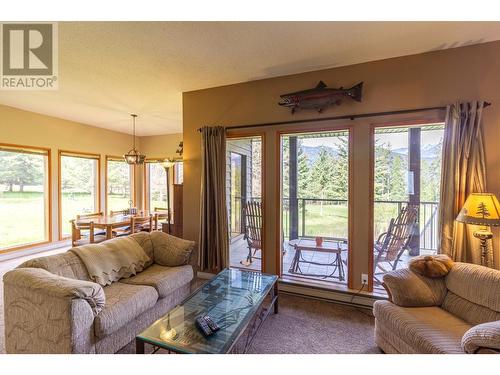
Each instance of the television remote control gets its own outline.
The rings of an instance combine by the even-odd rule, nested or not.
[[[220,328],[217,324],[210,316],[206,315],[203,317],[209,327],[214,333],[221,329]]]
[[[212,331],[206,321],[203,316],[198,316],[195,321],[197,326],[206,337],[213,335],[214,332]]]

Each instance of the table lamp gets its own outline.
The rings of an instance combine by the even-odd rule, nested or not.
[[[481,252],[481,261],[483,266],[488,266],[488,252],[487,241],[493,237],[493,233],[487,228],[490,226],[500,226],[500,206],[499,202],[494,194],[486,193],[474,193],[470,194],[456,219],[457,221],[462,223],[483,226],[483,228],[473,232],[473,235],[480,240]]]

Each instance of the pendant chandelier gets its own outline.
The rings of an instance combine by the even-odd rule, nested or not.
[[[133,119],[133,148],[126,153],[128,154],[123,155],[124,158],[127,163],[133,165],[139,164],[143,164],[145,160],[146,156],[139,153],[135,146],[135,124],[137,115],[135,114],[131,114],[131,115]]]

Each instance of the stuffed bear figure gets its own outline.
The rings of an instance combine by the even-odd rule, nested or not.
[[[448,256],[443,254],[435,255],[420,256],[415,258],[410,261],[409,265],[409,269],[413,272],[420,275],[430,278],[438,278],[446,276],[450,270],[453,266],[454,262]]]

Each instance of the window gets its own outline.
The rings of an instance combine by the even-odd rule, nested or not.
[[[437,249],[437,227],[441,176],[442,145],[444,133],[444,124],[430,124],[399,127],[379,127],[374,130],[373,202],[374,270],[373,284],[375,290],[384,291],[381,285],[383,274],[394,269],[405,268],[412,256],[434,254]]]
[[[9,248],[18,247],[50,241],[50,186],[49,182],[50,170],[50,149],[45,149],[0,145],[0,250]]]
[[[175,163],[174,170],[174,184],[183,184],[183,162],[181,161],[179,161]]]
[[[261,181],[262,183],[262,136],[231,138],[226,141],[226,181],[228,181],[226,188],[226,196],[228,215],[228,231],[230,235],[230,263],[232,267],[261,271],[264,256],[262,233],[263,223]]]
[[[59,231],[61,239],[66,238],[71,235],[71,227],[70,220],[75,219],[78,214],[92,213],[100,211],[99,192],[100,156],[95,154],[88,154],[59,151],[59,164],[60,168],[59,181],[59,208],[60,216]]]
[[[134,170],[133,166],[128,164],[121,158],[108,156],[106,159],[106,207],[109,212],[123,210],[134,206]]]
[[[280,135],[281,153],[281,233],[282,277],[312,283],[334,283],[347,284],[348,276],[349,212],[349,131],[308,132],[284,134]]]
[[[146,199],[147,209],[152,210],[156,208],[167,208],[167,178],[165,169],[159,161],[147,161],[145,165]],[[170,183],[172,183],[172,178],[173,168],[170,168],[169,172],[170,176]],[[172,208],[172,203],[170,207]]]

